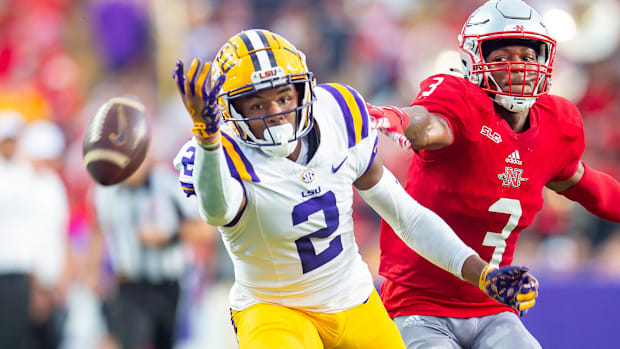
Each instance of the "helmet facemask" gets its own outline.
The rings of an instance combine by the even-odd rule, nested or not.
[[[314,124],[314,120],[312,116],[312,109],[315,98],[311,86],[312,82],[311,74],[308,78],[300,78],[296,80],[290,80],[295,77],[280,79],[276,78],[271,81],[261,83],[267,86],[257,90],[251,90],[232,97],[223,96],[223,99],[231,113],[231,117],[225,120],[231,123],[238,135],[245,135],[243,141],[250,146],[259,147],[269,155],[277,156],[283,152],[283,148],[290,150],[284,157],[289,155],[295,147],[298,140],[306,135],[312,128]],[[246,117],[236,110],[233,102],[237,99],[262,90],[279,87],[288,84],[292,84],[298,90],[298,104],[296,108],[277,113],[264,115],[255,117]],[[289,124],[274,126],[269,126],[267,120],[274,117],[291,113],[296,112],[295,124],[290,126],[289,136],[285,139],[282,138],[283,130],[287,129]],[[261,120],[264,124],[265,130],[263,135],[255,135],[250,128],[249,122],[254,120]]]

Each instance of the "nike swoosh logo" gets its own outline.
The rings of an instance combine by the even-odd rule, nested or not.
[[[348,156],[344,156],[346,157],[336,166],[332,165],[332,169],[331,169],[333,173],[336,173],[342,166],[345,162],[347,160]]]

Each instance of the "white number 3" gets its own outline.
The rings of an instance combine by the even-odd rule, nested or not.
[[[436,77],[432,79],[435,80],[435,83],[430,84],[428,90],[421,93],[421,96],[426,97],[433,93],[436,88],[444,81],[444,78],[442,77]]]
[[[519,201],[515,199],[501,198],[490,206],[488,212],[501,213],[510,215],[507,223],[504,227],[501,233],[489,232],[486,233],[482,246],[493,246],[495,247],[490,264],[494,267],[499,268],[499,264],[501,263],[506,246],[506,241],[520,220],[522,213],[522,208]]]

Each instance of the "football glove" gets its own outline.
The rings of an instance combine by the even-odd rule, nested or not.
[[[528,267],[511,266],[507,266],[497,269],[488,264],[482,271],[479,281],[479,288],[489,296],[499,302],[509,306],[519,311],[520,316],[525,315],[529,309],[533,307],[538,294],[538,280],[528,272]]]
[[[393,106],[382,106],[380,107],[365,103],[370,116],[371,127],[372,127],[380,131],[398,143],[403,149],[411,149],[410,141],[404,136],[404,130],[407,126],[409,122],[409,118],[405,111]]]
[[[211,62],[202,63],[196,57],[192,62],[186,76],[184,74],[184,67],[182,59],[177,61],[173,74],[173,78],[176,79],[177,88],[182,98],[184,104],[192,119],[193,125],[192,130],[199,144],[207,149],[213,149],[220,145],[220,113],[217,107],[218,94],[223,84],[226,80],[226,74],[220,75],[213,86],[209,89],[210,81]]]

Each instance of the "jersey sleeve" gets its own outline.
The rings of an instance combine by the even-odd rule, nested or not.
[[[222,146],[227,166],[230,172],[230,176],[238,180],[245,180],[255,182],[261,182],[252,165],[240,148],[233,139],[233,137],[225,133],[222,133]],[[196,194],[194,186],[194,171],[196,150],[199,146],[193,137],[185,143],[175,157],[173,161],[173,165],[179,172],[179,180],[182,190],[188,197]]]
[[[551,181],[562,181],[571,178],[577,170],[582,156],[585,149],[585,139],[583,123],[581,115],[577,107],[568,100],[557,96],[553,96],[558,106],[557,110],[562,119],[557,121],[561,147],[565,158],[562,165]]]
[[[187,197],[195,195],[193,176],[193,172],[195,159],[196,146],[191,138],[183,145],[173,160],[173,165],[179,172],[179,180],[181,188]]]
[[[370,126],[370,117],[363,98],[357,91],[348,85],[335,83],[321,84],[319,87],[327,91],[336,100],[338,107],[340,116],[336,116],[338,119],[337,125],[341,125],[344,135],[345,143],[351,153],[355,154],[354,158],[356,162],[357,178],[363,175],[368,169],[374,160],[376,155],[377,149],[378,135],[376,130]]]
[[[463,85],[466,81],[464,79],[449,75],[440,74],[432,76],[421,82],[420,87],[420,91],[411,106],[417,105],[425,107],[431,113],[439,116],[446,120],[455,138],[465,130],[470,110],[465,89]]]

